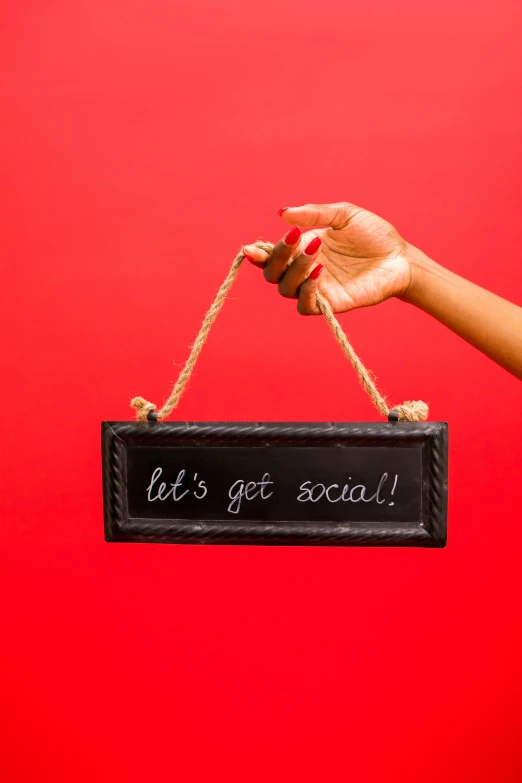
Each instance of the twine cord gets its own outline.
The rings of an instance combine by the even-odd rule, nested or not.
[[[428,418],[428,406],[423,401],[407,401],[390,409],[386,399],[380,394],[371,375],[357,355],[323,294],[318,290],[316,294],[317,305],[346,357],[354,369],[363,387],[380,413],[387,417],[391,411],[397,413],[399,421],[422,421]],[[178,404],[189,380],[210,330],[236,278],[245,255],[240,251],[234,260],[227,276],[219,289],[213,302],[206,314],[189,356],[175,384],[169,397],[157,414],[157,419],[166,419]],[[136,411],[137,421],[147,422],[149,411],[157,411],[156,405],[139,396],[131,399],[131,405]],[[259,241],[253,244],[269,253],[275,245],[268,242]]]

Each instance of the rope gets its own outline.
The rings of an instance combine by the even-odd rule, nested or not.
[[[198,335],[193,345],[189,356],[175,384],[169,397],[157,414],[157,419],[166,419],[178,404],[192,373],[210,330],[236,278],[245,255],[241,251],[236,257],[225,280],[219,289],[213,302],[204,319]],[[391,411],[385,398],[380,394],[370,374],[355,352],[341,326],[335,317],[329,303],[319,289],[316,294],[316,302],[344,354],[352,365],[363,387],[380,413],[387,417]],[[428,406],[423,401],[407,401],[392,408],[400,421],[422,421],[428,418]],[[158,410],[155,405],[141,397],[136,397],[131,400],[131,405],[136,411],[137,421],[147,421],[149,412]],[[258,241],[255,245],[269,253],[274,247],[273,243]]]

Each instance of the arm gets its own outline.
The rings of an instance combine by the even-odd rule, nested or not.
[[[415,246],[408,245],[407,252],[411,270],[410,283],[404,294],[399,298],[416,306],[435,318],[501,366],[522,380],[522,308],[461,277],[436,263]]]
[[[431,315],[518,378],[522,380],[522,308],[470,282],[439,265],[401,237],[395,228],[384,219],[349,202],[338,202],[333,204],[311,204],[284,208],[278,212],[286,222],[294,226],[274,247],[270,254],[255,245],[244,246],[245,257],[261,268],[267,281],[277,285],[281,296],[298,300],[298,311],[303,315],[320,314],[315,298],[318,288],[329,302],[334,312],[340,313],[377,304],[391,297],[395,297],[418,307]],[[304,234],[298,225],[308,228]]]

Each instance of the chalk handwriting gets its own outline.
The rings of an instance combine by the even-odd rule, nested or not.
[[[394,474],[393,483],[386,498],[386,483],[390,484],[392,480],[388,473],[383,472],[373,492],[366,484],[324,484],[305,481],[300,485],[296,500],[301,503],[316,503],[322,500],[331,503],[358,502],[394,505],[394,501],[389,499],[394,496],[398,481],[398,474]],[[208,493],[206,482],[202,479],[198,479],[198,473],[188,476],[185,469],[179,470],[175,481],[168,483],[160,480],[163,471],[160,466],[153,471],[150,483],[147,489],[147,497],[150,502],[166,500],[170,498],[177,502],[190,495],[199,501],[206,497]],[[267,489],[274,486],[269,473],[265,472],[260,481],[239,479],[232,484],[228,491],[229,502],[227,511],[232,514],[239,514],[243,501],[251,501],[255,499],[268,500],[275,492]],[[351,476],[347,478],[351,481]]]
[[[315,484],[311,487],[311,481],[306,481],[300,485],[300,493],[296,499],[300,502],[311,502],[315,503],[324,498],[331,503],[336,503],[340,501],[347,502],[357,502],[362,501],[368,503],[374,501],[380,505],[386,502],[386,498],[381,498],[381,493],[388,478],[388,472],[382,474],[375,492],[371,497],[367,497],[368,488],[363,484],[357,484],[351,487],[346,483],[341,490],[339,483],[327,486],[321,483]],[[395,474],[395,479],[391,493],[393,496],[397,484],[398,476]],[[388,504],[393,506],[393,500]]]
[[[228,511],[235,514],[239,513],[241,502],[243,497],[248,501],[260,496],[262,500],[266,500],[272,496],[273,492],[268,494],[264,494],[265,487],[274,483],[270,480],[270,474],[265,472],[261,481],[257,482],[251,481],[245,484],[244,480],[240,479],[235,482],[230,488],[228,493],[231,501],[228,507]]]
[[[167,483],[163,482],[156,489],[157,494],[152,496],[154,485],[160,478],[162,474],[162,468],[158,467],[153,472],[150,484],[147,489],[147,496],[149,501],[161,500],[162,501],[166,500],[171,496],[174,501],[179,501],[192,491],[193,496],[199,500],[203,499],[207,493],[207,488],[204,480],[200,480],[197,484],[197,488],[201,493],[197,494],[196,490],[186,489],[182,492],[181,489],[186,471],[183,469],[179,471],[175,483],[170,483],[170,488],[167,492]],[[197,473],[194,473],[193,481],[197,481]]]

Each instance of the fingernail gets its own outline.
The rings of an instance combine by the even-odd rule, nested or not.
[[[322,243],[321,237],[316,237],[312,239],[303,252],[308,255],[312,255],[318,250]]]
[[[245,259],[252,263],[255,263],[253,259],[250,255],[246,254],[244,254],[244,259]]]
[[[291,246],[295,244],[298,240],[302,233],[299,227],[294,227],[285,235],[284,240],[285,244]]]
[[[278,215],[281,216],[282,216],[282,213],[287,209],[292,208],[290,207],[283,207],[278,210]]]
[[[323,265],[319,264],[314,267],[314,268],[310,273],[308,277],[313,280],[317,279],[317,278],[323,270]]]

